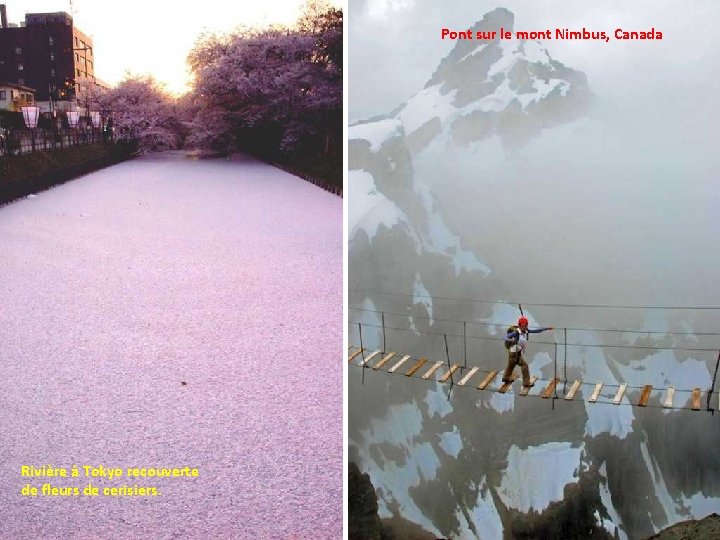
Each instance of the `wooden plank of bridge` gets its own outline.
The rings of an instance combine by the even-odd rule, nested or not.
[[[566,400],[572,400],[583,382],[580,380],[575,380],[572,385],[569,391],[564,398]]]
[[[480,390],[484,390],[494,379],[498,372],[499,371],[495,370],[489,373],[477,387]]]
[[[405,355],[393,366],[388,370],[389,373],[393,373],[404,363],[409,359],[412,357],[409,355]]]
[[[527,396],[531,388],[531,387],[522,386],[519,393],[520,396]],[[538,377],[539,376],[532,376],[530,382],[532,384],[533,384],[537,381]]]
[[[499,388],[498,392],[503,394],[507,392],[509,390],[513,383],[516,378],[517,377],[513,376],[510,381],[505,383]]]
[[[365,358],[361,363],[360,365],[364,367],[370,360],[377,356],[381,354],[382,351],[378,350],[376,350]]]
[[[541,398],[548,399],[552,395],[555,389],[557,384],[560,380],[559,378],[553,378],[545,389],[541,394]]]
[[[613,400],[613,404],[618,405],[619,405],[627,388],[627,383],[623,383],[619,387],[615,396]]]
[[[459,381],[458,385],[460,386],[464,386],[470,379],[479,369],[479,367],[475,366]]]
[[[604,383],[600,382],[595,385],[595,386],[593,391],[588,401],[593,403],[597,401],[599,395]]]
[[[429,379],[432,374],[439,369],[442,364],[443,366],[443,361],[439,361],[434,363],[432,367],[422,376],[422,379],[425,380]]]
[[[649,399],[650,394],[652,390],[652,385],[645,385],[643,388],[640,398],[638,402],[638,406],[645,407],[647,406],[647,403]]]
[[[460,365],[458,364],[453,364],[450,369],[440,380],[441,383],[444,383],[459,369]]]
[[[416,373],[427,361],[428,360],[424,358],[420,358],[411,368],[406,374],[406,376],[410,377]]]
[[[365,350],[364,348],[360,348],[360,349],[351,354],[348,359],[348,363],[350,363],[359,355]]]
[[[392,352],[391,352],[386,355],[374,366],[373,367],[374,371],[380,368],[386,364],[390,359],[396,355],[396,353]]]
[[[348,347],[348,351],[351,350],[351,349],[356,347],[355,345],[351,344],[349,344]]]
[[[700,410],[700,405],[701,389],[696,387],[693,391],[692,396],[692,405],[691,405],[693,410]]]
[[[670,386],[667,390],[663,405],[664,408],[670,408],[672,407],[673,399],[675,391],[674,387]]]

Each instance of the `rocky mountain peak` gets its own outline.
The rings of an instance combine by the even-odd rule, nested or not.
[[[488,13],[472,27],[472,39],[458,39],[450,53],[442,60],[424,88],[390,114],[400,119],[407,137],[408,147],[413,155],[422,151],[434,141],[446,139],[456,146],[465,146],[497,135],[507,149],[519,149],[544,129],[573,120],[587,111],[590,101],[590,93],[585,75],[554,60],[541,42],[516,38],[514,31],[514,14],[506,9],[498,8]],[[488,32],[491,39],[477,39],[477,31]],[[511,39],[500,38],[500,29],[511,34]]]
[[[487,44],[498,40],[497,33],[501,27],[512,32],[514,25],[514,14],[505,8],[498,8],[486,14],[471,29],[473,37],[477,36],[479,31],[485,33],[496,32],[495,39],[471,39],[473,40],[462,39],[458,40],[455,46],[447,57],[443,59],[435,72],[425,86],[427,88],[445,80],[447,74],[452,71],[454,67],[474,52],[484,48]]]

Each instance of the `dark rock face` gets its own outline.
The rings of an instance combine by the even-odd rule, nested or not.
[[[720,515],[713,513],[701,520],[691,520],[682,522],[674,525],[648,538],[647,540],[717,540],[720,536]]]
[[[382,526],[377,513],[378,509],[377,498],[369,476],[361,473],[356,464],[351,462],[348,469],[348,540],[380,540],[385,538],[382,533]]]
[[[399,517],[382,520],[378,517],[378,507],[376,494],[368,474],[362,474],[355,462],[350,462],[348,469],[348,540],[435,540],[435,536],[418,526]]]

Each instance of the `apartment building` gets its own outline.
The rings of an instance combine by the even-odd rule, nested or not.
[[[0,3],[0,81],[35,89],[35,102],[44,110],[66,110],[70,105],[84,101],[83,92],[88,92],[97,81],[95,77],[95,64],[92,39],[73,25],[73,18],[65,12],[43,13],[28,13],[21,24],[8,24],[6,6]]]

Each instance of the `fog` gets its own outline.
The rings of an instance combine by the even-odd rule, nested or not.
[[[690,305],[720,305],[720,287],[714,278],[720,259],[712,247],[720,231],[716,182],[718,126],[712,116],[720,104],[718,81],[712,66],[720,65],[720,43],[701,38],[712,35],[720,18],[720,6],[708,1],[651,3],[647,2],[571,3],[547,1],[539,5],[513,1],[501,3],[515,14],[515,30],[550,28],[604,30],[611,35],[616,28],[663,31],[662,41],[542,41],[554,59],[586,74],[593,99],[589,114],[569,124],[547,130],[523,148],[512,153],[491,140],[468,148],[446,148],[442,155],[427,152],[413,159],[414,177],[429,187],[440,202],[446,220],[466,244],[493,269],[496,279],[513,284],[514,297],[536,302],[620,303]],[[455,2],[451,10],[433,1],[369,1],[352,3],[350,22],[350,122],[386,113],[420,90],[455,42],[440,40],[440,28],[468,28],[499,3]]]

